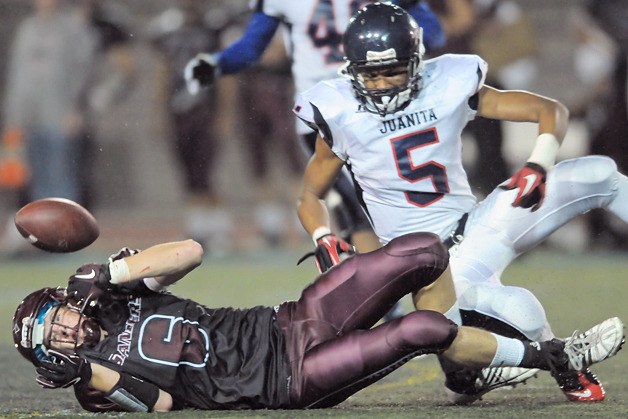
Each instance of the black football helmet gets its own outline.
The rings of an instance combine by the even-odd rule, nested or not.
[[[69,298],[66,289],[62,287],[53,288],[47,287],[36,291],[25,297],[17,308],[13,318],[13,332],[14,345],[21,355],[34,365],[39,366],[43,361],[56,362],[54,358],[48,354],[47,346],[50,342],[50,336],[45,336],[44,325],[44,319],[50,310],[58,310],[62,305],[83,315],[75,326],[71,327],[52,322],[60,327],[74,330],[76,338],[67,338],[66,343],[74,344],[74,355],[79,346],[78,339],[78,330],[81,329],[83,333],[83,340],[81,344],[93,345],[100,340],[100,328],[95,320],[84,316],[82,307]],[[55,340],[59,342],[65,342],[63,340]],[[53,311],[53,319],[56,314]]]
[[[411,16],[400,7],[387,3],[377,3],[368,4],[352,17],[343,38],[343,44],[345,55],[345,63],[339,71],[340,75],[350,78],[356,96],[368,111],[383,116],[394,113],[406,107],[419,90],[420,86],[424,49],[422,38],[422,30]],[[404,66],[408,74],[405,83],[386,89],[370,89],[365,87],[363,73],[375,69],[395,68]]]
[[[17,308],[13,318],[13,328],[12,332],[15,346],[20,353],[24,357],[37,367],[41,362],[50,360],[44,342],[44,318],[48,311],[64,303],[67,299],[67,295],[64,288],[53,288],[47,287],[34,292],[25,297]]]

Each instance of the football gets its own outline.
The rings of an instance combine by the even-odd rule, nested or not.
[[[45,198],[28,203],[15,214],[14,221],[16,227],[20,234],[34,246],[45,251],[56,253],[67,253],[77,251],[86,247],[95,241],[100,233],[98,224],[94,216],[86,209],[74,201],[61,198]]]

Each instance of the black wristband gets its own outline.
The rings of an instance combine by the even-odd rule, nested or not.
[[[159,397],[159,388],[155,385],[149,382],[138,379],[126,373],[120,372],[120,378],[116,384],[109,393],[105,394],[105,397],[128,411],[149,412],[154,410],[154,407]]]

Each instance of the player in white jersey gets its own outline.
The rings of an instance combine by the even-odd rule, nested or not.
[[[224,50],[210,54],[201,54],[188,64],[185,74],[189,89],[193,92],[198,91],[201,86],[211,85],[216,77],[235,73],[254,65],[259,59],[280,26],[285,27],[285,37],[292,63],[292,70],[296,91],[304,91],[319,81],[336,76],[338,69],[343,62],[342,45],[342,36],[350,18],[363,5],[370,0],[251,0],[250,5],[254,12],[242,37]],[[336,207],[336,219],[345,239],[352,241],[360,251],[369,251],[380,246],[376,237],[372,232],[370,224],[357,200],[350,175],[346,171],[338,179],[334,189],[339,194],[342,204]],[[427,48],[438,49],[444,45],[445,37],[436,16],[423,1],[395,0],[399,4],[403,4],[411,15],[425,28]],[[308,153],[313,154],[316,132],[298,120],[297,130]],[[321,261],[319,268],[325,271],[330,265]],[[321,251],[326,249],[321,244]]]
[[[292,63],[292,72],[296,92],[307,90],[319,81],[335,77],[343,61],[342,36],[350,18],[362,5],[372,2],[370,0],[251,0],[250,5],[254,12],[242,37],[224,50],[210,54],[201,54],[187,64],[185,75],[189,90],[194,93],[202,86],[211,85],[216,77],[241,71],[257,63],[281,24],[285,30],[285,37]],[[321,273],[339,261],[330,257],[328,248],[342,247],[346,249],[350,247],[344,240],[349,240],[361,253],[379,248],[379,242],[356,196],[352,179],[347,171],[343,171],[336,181],[333,190],[340,199],[334,207],[335,220],[340,229],[343,240],[331,236],[325,238],[314,237],[317,244],[316,261]],[[445,35],[436,16],[424,1],[412,0],[396,0],[392,2],[403,6],[424,28],[427,49],[440,49],[445,44]],[[301,138],[303,148],[310,156],[314,151],[316,132],[297,119],[297,132]],[[396,305],[385,318],[390,319],[404,314],[400,305]]]
[[[522,288],[502,285],[500,277],[505,268],[519,255],[531,249],[572,218],[593,208],[606,208],[628,223],[628,178],[619,172],[611,158],[590,156],[554,164],[557,151],[567,129],[569,111],[557,101],[524,91],[499,91],[484,84],[488,65],[480,58],[472,55],[447,55],[424,61],[420,30],[415,21],[399,8],[380,3],[367,6],[352,19],[345,33],[344,43],[346,58],[344,77],[322,82],[298,96],[294,110],[301,119],[319,131],[316,150],[305,171],[298,210],[303,227],[312,235],[330,233],[327,210],[322,199],[340,170],[347,164],[357,182],[364,207],[382,244],[410,231],[428,231],[438,234],[450,248],[450,264],[459,302],[448,307],[445,314],[453,320],[469,322],[512,331],[512,335],[532,340],[553,337],[543,308],[534,295]],[[474,116],[539,123],[539,137],[526,165],[479,204],[472,195],[461,159],[461,130]],[[567,397],[575,401],[596,401],[604,399],[604,390],[589,370],[574,374],[553,374]],[[446,382],[454,401],[460,400],[465,386],[449,374]],[[441,285],[452,280],[444,274]]]

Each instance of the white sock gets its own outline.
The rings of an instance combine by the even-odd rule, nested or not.
[[[489,367],[512,366],[519,366],[523,358],[525,348],[523,342],[519,340],[505,337],[500,335],[493,334],[497,341],[497,349],[494,357]]]

